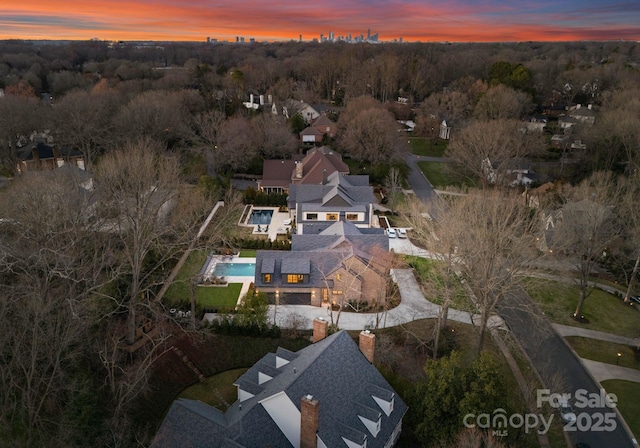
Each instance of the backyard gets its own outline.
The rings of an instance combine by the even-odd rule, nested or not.
[[[199,273],[207,259],[207,252],[203,250],[191,252],[189,256],[173,282],[165,294],[164,299],[169,307],[185,307],[189,305],[191,296],[190,287],[190,282]],[[231,308],[235,307],[242,287],[242,283],[230,283],[225,286],[223,285],[216,286],[200,285],[196,287],[196,303],[201,308],[208,309]],[[255,254],[255,251],[249,252]]]

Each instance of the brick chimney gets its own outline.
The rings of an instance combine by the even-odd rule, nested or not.
[[[301,400],[301,416],[300,439],[300,448],[317,448],[317,435],[319,423],[319,401],[310,395],[304,395]]]
[[[302,162],[298,161],[296,161],[295,164],[295,178],[300,179],[303,177],[303,166]]]
[[[368,330],[365,330],[359,333],[359,347],[361,351],[369,361],[372,365],[374,361],[375,345],[375,335]]]
[[[314,319],[313,324],[313,344],[327,337],[328,333],[328,321],[321,317]]]

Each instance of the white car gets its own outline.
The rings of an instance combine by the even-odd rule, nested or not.
[[[391,238],[396,238],[397,235],[396,232],[393,228],[389,228],[387,231],[388,237]]]
[[[398,228],[397,230],[397,234],[399,238],[407,238],[407,234],[406,229],[402,228]]]

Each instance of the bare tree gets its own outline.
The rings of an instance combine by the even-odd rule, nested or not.
[[[342,114],[338,122],[338,140],[341,147],[357,160],[368,161],[375,165],[389,162],[398,156],[405,148],[406,141],[398,137],[398,126],[392,114],[383,108],[379,103],[375,104],[375,100],[358,100],[355,104],[362,104],[369,103],[372,107],[360,110],[356,108],[353,101]]]
[[[53,111],[52,118],[55,128],[56,142],[70,145],[83,152],[89,166],[100,153],[106,148],[111,131],[111,114],[115,112],[115,105],[110,93],[99,92],[93,93],[82,90],[76,90],[69,93],[53,104]]]
[[[474,109],[473,114],[475,118],[483,120],[520,119],[527,113],[531,112],[534,108],[532,98],[524,92],[513,89],[502,84],[500,84],[491,88],[485,93],[481,97]]]
[[[640,173],[636,172],[626,178],[619,179],[622,189],[621,193],[620,212],[627,242],[635,259],[632,270],[628,277],[628,283],[624,301],[629,301],[635,281],[638,269],[640,265],[640,210],[637,205],[637,201],[640,194]]]
[[[286,159],[295,154],[298,146],[298,140],[292,133],[288,124],[282,117],[273,115],[268,113],[264,113],[251,121],[252,134],[253,144],[260,156],[266,159]]]
[[[526,133],[521,130],[521,124],[516,120],[490,120],[474,122],[464,129],[453,136],[445,154],[464,169],[485,184],[495,184],[502,185],[508,182],[507,176],[509,171],[513,169],[514,161],[519,161],[526,156],[541,153],[544,149],[544,143],[539,133]]]
[[[74,380],[79,362],[83,359],[90,328],[95,322],[96,299],[110,277],[104,275],[114,259],[105,238],[98,231],[99,225],[92,215],[92,193],[83,189],[71,171],[58,170],[51,172],[28,173],[15,181],[0,197],[0,209],[3,217],[0,221],[0,319],[4,323],[0,337],[0,406],[5,417],[0,422],[0,431],[14,440],[20,446],[37,446],[65,436],[59,423],[68,406],[79,394],[78,385]],[[21,429],[12,433],[12,427]]]
[[[30,135],[35,131],[44,129],[44,123],[42,119],[45,113],[37,98],[20,95],[14,95],[8,94],[0,98],[0,163],[5,170],[9,172],[15,173],[17,168],[18,148],[22,145],[28,143]]]
[[[216,165],[233,171],[240,170],[247,168],[251,159],[256,156],[257,152],[250,134],[251,129],[251,125],[249,121],[243,118],[231,118],[222,125],[218,135],[218,147],[215,151],[214,158]]]
[[[96,168],[96,183],[101,195],[99,205],[101,212],[110,217],[111,221],[105,227],[120,244],[123,263],[130,278],[128,292],[119,305],[127,314],[127,342],[132,345],[136,339],[136,330],[139,324],[137,313],[139,309],[153,301],[153,293],[158,281],[158,271],[162,269],[166,262],[175,256],[178,250],[186,248],[193,238],[197,229],[195,223],[203,219],[204,210],[186,195],[190,193],[181,188],[179,170],[176,160],[162,153],[161,149],[149,141],[139,141],[107,154]]]
[[[609,172],[597,172],[577,186],[565,188],[564,194],[566,202],[560,210],[560,216],[556,225],[551,248],[559,250],[567,255],[577,270],[576,280],[580,293],[574,316],[581,319],[584,302],[593,290],[590,278],[595,268],[610,249],[611,244],[620,237],[622,228],[616,214],[620,198],[620,189]]]
[[[413,233],[437,256],[441,258],[446,274],[443,278],[448,279],[452,268],[467,286],[479,318],[477,323],[479,334],[477,353],[482,350],[489,317],[508,296],[520,286],[522,279],[520,275],[522,271],[536,255],[535,240],[537,221],[530,216],[532,212],[516,194],[485,190],[475,190],[464,196],[456,196],[439,210],[435,220],[422,213],[412,216]],[[450,285],[446,288],[450,295],[454,288]]]

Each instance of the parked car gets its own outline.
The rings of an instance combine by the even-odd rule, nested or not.
[[[636,296],[638,295],[634,296],[630,296],[629,299],[631,302],[636,304],[640,305],[640,296]]]
[[[572,407],[568,401],[562,401],[560,408],[560,413],[562,421],[566,423],[575,423],[577,419],[576,415]]]
[[[393,228],[389,228],[387,231],[388,237],[391,238],[396,238],[397,235],[396,232]]]
[[[397,236],[400,238],[407,238],[407,234],[406,229],[402,228],[398,228],[397,231]]]

